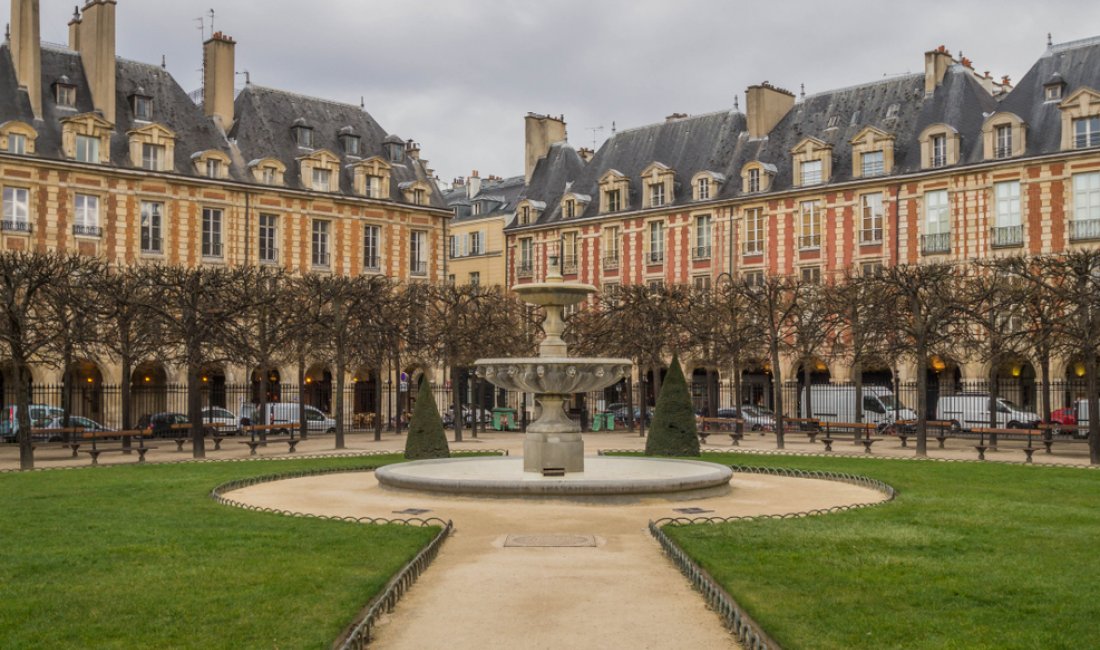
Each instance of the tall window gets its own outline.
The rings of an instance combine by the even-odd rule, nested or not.
[[[382,198],[382,180],[381,176],[369,175],[366,178],[366,194],[368,198]]]
[[[699,215],[695,217],[695,236],[693,257],[697,259],[704,259],[711,257],[712,241],[712,220],[711,215]]]
[[[1074,148],[1086,148],[1100,145],[1100,116],[1092,116],[1073,120],[1074,134]]]
[[[519,273],[522,275],[531,275],[533,272],[533,240],[530,238],[520,239],[519,253]]]
[[[3,187],[3,217],[2,230],[11,231],[29,232],[29,190],[23,188]]]
[[[800,278],[803,283],[812,284],[820,284],[821,280],[821,270],[820,266],[809,266],[800,268]]]
[[[277,262],[278,258],[277,242],[278,232],[278,215],[261,213],[259,216],[259,240],[258,249],[260,262],[269,263]]]
[[[609,212],[614,212],[618,211],[622,208],[621,197],[621,191],[616,189],[607,191],[607,203]]]
[[[331,172],[330,169],[314,167],[312,171],[312,189],[316,191],[329,191],[330,189]]]
[[[1071,224],[1071,239],[1095,239],[1100,238],[1100,171],[1073,175],[1074,207],[1073,220]]]
[[[749,286],[763,286],[765,278],[763,270],[752,270],[742,272],[742,277],[745,283]]]
[[[578,265],[578,245],[576,232],[570,232],[564,234],[562,238],[562,269],[564,273],[576,273]]]
[[[294,128],[297,145],[304,148],[313,148],[313,128],[302,126],[297,126]]]
[[[221,161],[214,159],[208,159],[206,162],[206,177],[209,178],[216,179],[221,177]]]
[[[469,284],[472,286],[480,286],[480,272],[469,272]]]
[[[413,203],[417,205],[425,205],[427,201],[427,196],[424,190],[420,188],[413,189]]]
[[[573,200],[569,200],[565,202],[565,218],[574,218],[576,210],[576,202]]]
[[[145,143],[142,146],[142,168],[147,170],[158,171],[164,168],[165,147],[160,145]]]
[[[471,213],[473,216],[477,216],[481,214],[482,208],[482,202],[475,202],[471,207]]]
[[[311,254],[313,267],[329,267],[330,263],[329,246],[329,221],[316,219],[312,223]]]
[[[665,252],[664,223],[660,221],[653,221],[649,223],[649,253],[647,262],[650,264],[656,264],[663,263]]]
[[[612,226],[604,229],[602,233],[603,265],[607,268],[618,268],[620,257],[619,226]]]
[[[8,153],[22,155],[26,153],[26,135],[15,133],[9,133],[8,138]]]
[[[883,235],[883,195],[879,193],[862,195],[861,200],[861,218],[860,243],[881,243]]]
[[[944,133],[931,136],[931,167],[942,167],[947,165],[947,137]]]
[[[863,153],[861,157],[862,168],[861,173],[861,177],[870,177],[883,175],[885,173],[884,160],[884,152],[880,150]]]
[[[692,284],[695,289],[703,291],[708,291],[711,287],[711,277],[708,275],[698,275],[692,277]]]
[[[481,231],[476,231],[469,234],[469,255],[480,255],[484,253],[483,246],[483,239]]]
[[[808,249],[819,248],[821,244],[821,221],[820,206],[817,201],[805,201],[800,204],[800,230],[799,247],[802,249]]]
[[[649,186],[650,192],[650,207],[658,207],[664,205],[665,201],[665,187],[663,182],[659,183],[654,183]]]
[[[75,86],[60,83],[55,86],[56,94],[56,101],[59,106],[71,108],[75,107],[76,99],[76,90]]]
[[[83,135],[76,135],[76,160],[81,162],[92,163],[96,163],[100,162],[99,149],[100,140],[95,137]]]
[[[99,236],[101,233],[99,225],[99,197],[93,195],[75,194],[75,215],[73,231],[76,235]]]
[[[1012,156],[1012,124],[999,125],[995,129],[995,158],[1007,158]]]
[[[141,252],[149,254],[159,254],[163,252],[162,238],[163,216],[164,204],[159,202],[142,201],[140,206],[141,210],[140,216],[141,222],[140,226]]]
[[[927,192],[924,196],[925,224],[925,233],[922,238],[922,249],[924,253],[944,253],[950,251],[950,233],[951,229],[949,199],[947,190]]]
[[[801,185],[805,186],[818,184],[822,183],[823,166],[821,160],[811,160],[802,162],[801,169]]]
[[[263,184],[268,185],[274,185],[276,176],[276,168],[269,166],[264,166],[261,171]]]
[[[1022,221],[1020,197],[1020,181],[1015,181],[994,183],[995,211],[995,222],[992,232],[992,246],[1005,246],[1022,244]]]
[[[698,180],[698,196],[699,200],[706,200],[710,198],[710,178],[703,177]]]
[[[221,258],[223,254],[223,213],[222,209],[204,208],[202,214],[202,256],[206,258]]]
[[[360,152],[360,137],[353,135],[346,135],[342,137],[342,143],[345,155],[358,156]]]
[[[427,275],[427,257],[428,253],[427,246],[427,232],[420,230],[412,230],[410,237],[410,271],[412,275],[424,276]]]
[[[762,208],[750,208],[745,211],[743,253],[747,255],[758,254],[762,253],[764,249],[764,217]]]
[[[138,120],[148,121],[152,119],[153,105],[152,98],[136,95],[133,98],[134,117]]]
[[[364,268],[371,271],[376,271],[380,270],[380,254],[381,232],[380,226],[374,225],[366,225],[364,228]]]
[[[758,192],[761,190],[760,175],[760,169],[756,168],[748,169],[748,192]]]

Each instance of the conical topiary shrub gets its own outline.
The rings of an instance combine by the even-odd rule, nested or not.
[[[700,456],[700,445],[693,410],[687,385],[677,357],[674,356],[669,372],[663,383],[654,411],[646,444],[645,455],[680,456]]]
[[[450,457],[448,444],[439,412],[429,386],[429,382],[425,380],[421,384],[414,409],[410,419],[404,458],[412,460],[446,458]]]

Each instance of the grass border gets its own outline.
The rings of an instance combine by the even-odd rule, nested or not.
[[[780,650],[781,646],[743,609],[739,603],[661,529],[667,525],[709,524],[742,521],[800,518],[874,507],[889,503],[896,497],[897,490],[883,481],[851,474],[832,472],[730,465],[734,473],[761,474],[787,477],[837,481],[861,486],[878,491],[888,497],[883,501],[860,503],[791,513],[748,516],[682,518],[664,518],[649,522],[648,528],[663,550],[704,598],[709,607],[720,616],[725,626],[747,650]]]

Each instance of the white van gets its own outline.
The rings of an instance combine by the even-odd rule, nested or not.
[[[952,422],[965,429],[976,427],[990,427],[989,418],[989,401],[990,397],[988,393],[962,393],[960,394],[940,397],[937,406],[936,416],[938,420]],[[1033,428],[1041,422],[1041,418],[1034,412],[1026,411],[1004,398],[996,398],[996,422],[992,428]]]
[[[272,402],[267,404],[267,417],[263,420],[268,424],[286,424],[288,429],[297,427],[299,423],[299,404],[295,402]],[[311,405],[304,405],[307,428],[310,432],[317,432],[334,433],[336,429],[336,421]],[[258,404],[242,404],[241,417],[250,419],[253,424],[260,424]]]
[[[856,422],[856,391],[853,385],[811,384],[809,396],[812,403],[812,417],[823,421],[838,422]],[[888,388],[880,386],[863,386],[863,422],[876,424],[893,422],[896,418],[903,421],[917,419],[916,413],[903,405],[895,403],[894,395]],[[801,417],[811,417],[807,408],[807,395],[804,387],[802,394]]]

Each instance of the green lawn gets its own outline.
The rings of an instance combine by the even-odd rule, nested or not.
[[[1080,648],[1100,645],[1100,473],[1092,471],[992,464],[879,461],[860,459],[740,456],[706,457],[722,463],[846,472],[880,479],[899,489],[896,501],[875,508],[796,520],[665,527],[666,532],[718,580],[779,644],[786,648]]]
[[[395,461],[397,456],[385,458],[130,466],[0,475],[0,648],[326,648],[393,574],[438,532],[438,528],[363,525],[251,512],[216,504],[207,495],[213,487],[233,479],[325,467],[361,467]]]

